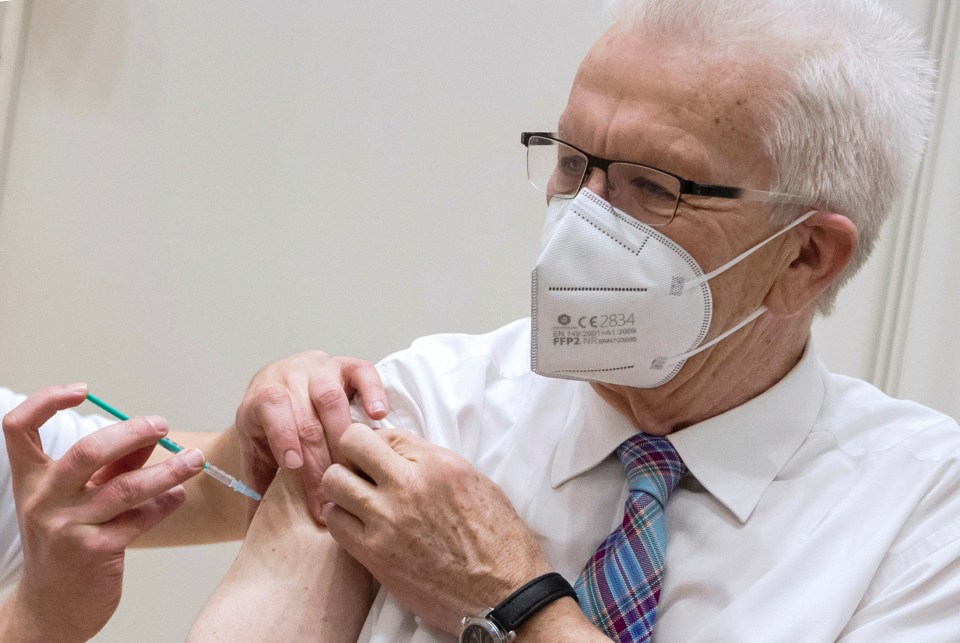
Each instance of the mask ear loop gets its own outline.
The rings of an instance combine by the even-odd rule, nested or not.
[[[776,238],[792,229],[818,212],[818,210],[810,210],[779,231],[740,254],[714,270],[684,284],[684,291],[688,290],[701,284],[724,272],[752,254]]]
[[[762,304],[759,308],[735,325],[711,340],[685,353],[668,358],[664,357],[655,359],[652,367],[659,370],[668,364],[687,359],[707,349],[728,337],[767,312],[768,308]],[[815,214],[818,210],[811,210],[806,213],[776,233],[709,273],[689,282],[683,287],[685,291],[706,281],[722,273],[738,263],[774,239],[790,230]]]
[[[762,304],[760,307],[737,324],[708,342],[697,347],[685,353],[668,358],[657,358],[654,362],[654,368],[659,369],[668,364],[683,360],[695,355],[709,348],[731,335],[767,312],[768,308]]]

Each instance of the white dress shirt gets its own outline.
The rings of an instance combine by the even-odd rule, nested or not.
[[[4,439],[0,436],[0,592],[13,583],[19,576],[22,566],[22,553],[15,505],[11,483],[11,472]],[[39,430],[44,450],[52,459],[58,459],[77,441],[92,432],[107,425],[110,421],[97,416],[82,416],[71,410],[58,413]],[[15,394],[8,389],[0,388],[0,419],[24,400],[25,396]]]
[[[669,500],[666,512],[669,546],[654,641],[670,643],[681,641],[960,641],[960,428],[947,416],[910,402],[894,400],[864,382],[828,373],[809,346],[800,362],[782,381],[747,404],[668,436],[690,470]],[[419,339],[408,349],[387,358],[378,366],[388,391],[390,414],[380,425],[410,430],[465,456],[504,489],[525,522],[537,535],[553,568],[573,582],[598,545],[621,522],[626,496],[624,473],[613,452],[618,444],[636,432],[629,421],[600,399],[588,383],[540,377],[529,370],[529,320],[520,320],[485,336],[441,335]],[[454,638],[421,623],[381,589],[365,623],[360,641],[448,641]]]

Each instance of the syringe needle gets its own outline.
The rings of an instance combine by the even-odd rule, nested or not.
[[[258,501],[262,500],[262,496],[257,492],[229,474],[209,463],[205,463],[203,472],[235,491]],[[88,394],[87,399],[120,420],[126,421],[131,418],[92,394]],[[159,439],[158,444],[172,453],[177,453],[183,450],[182,446],[167,437]]]
[[[247,496],[257,501],[262,500],[262,496],[257,492],[229,474],[214,465],[207,463],[202,471],[206,474],[237,492]]]

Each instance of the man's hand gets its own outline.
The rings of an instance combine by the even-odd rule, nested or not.
[[[309,506],[314,517],[319,520],[321,507],[325,501],[320,484],[325,471],[332,461],[342,462],[338,447],[340,437],[352,421],[349,401],[357,392],[361,395],[366,413],[373,419],[382,419],[387,413],[386,395],[375,367],[368,361],[346,357],[332,357],[320,351],[311,351],[297,354],[267,365],[255,375],[237,411],[236,426],[240,434],[244,474],[259,491],[264,492],[276,473],[279,464],[290,470],[301,469]]]
[[[337,463],[329,467],[322,479],[325,491],[334,504],[325,505],[323,512],[330,534],[405,606],[427,622],[453,634],[460,631],[460,618],[497,604],[530,579],[550,571],[534,534],[527,528],[502,490],[462,457],[411,434],[387,429],[376,431],[355,423],[341,436],[340,447],[344,455],[366,478]]]
[[[0,608],[0,641],[64,641],[87,640],[103,627],[117,607],[121,592],[125,549],[133,540],[165,518],[184,502],[185,496],[181,483],[202,471],[203,454],[193,448],[158,464],[141,469],[159,439],[167,434],[167,423],[160,417],[138,418],[103,428],[79,441],[60,459],[54,462],[43,452],[38,430],[56,411],[76,406],[86,398],[86,384],[46,388],[32,395],[2,419],[9,457],[24,557],[24,575],[15,591]]]

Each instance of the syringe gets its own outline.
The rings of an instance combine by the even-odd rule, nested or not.
[[[203,472],[235,491],[258,501],[263,498],[259,493],[223,470],[209,463],[205,463]],[[128,416],[89,392],[86,399],[123,422],[129,420]],[[159,440],[158,444],[172,453],[178,453],[183,450],[183,447],[171,439],[164,437]]]

